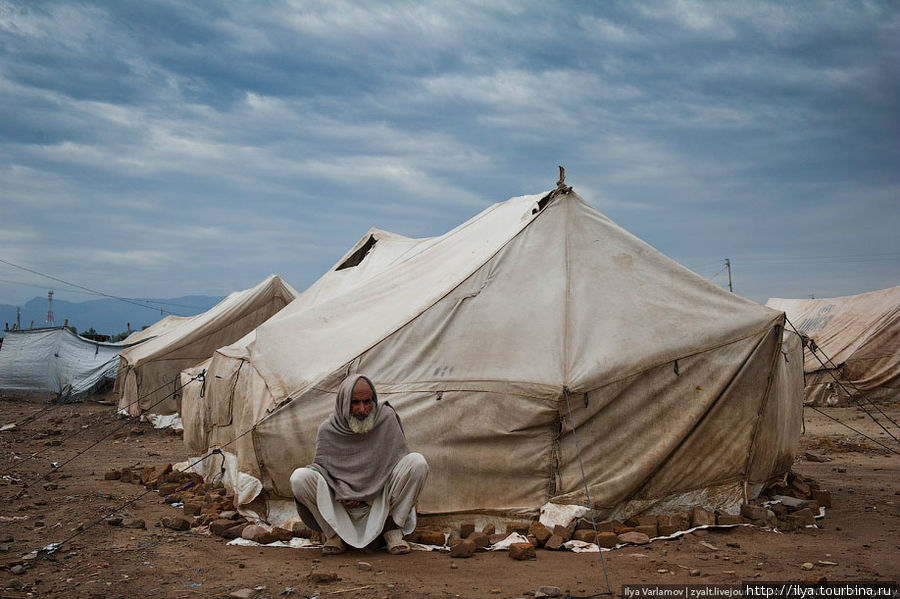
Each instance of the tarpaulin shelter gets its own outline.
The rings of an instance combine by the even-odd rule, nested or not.
[[[178,412],[180,408],[180,389],[179,376],[181,371],[209,358],[217,348],[234,342],[280,310],[299,294],[278,276],[273,273],[253,288],[232,293],[211,309],[201,314],[165,326],[163,333],[121,353],[119,370],[116,380],[116,390],[120,393],[119,410],[133,416],[148,412],[164,415]]]
[[[78,401],[115,379],[118,365],[118,356],[122,350],[131,347],[133,343],[100,343],[80,337],[64,326],[8,331],[0,353],[0,392],[10,395],[21,396],[47,397],[64,401]]]
[[[784,314],[726,292],[674,262],[603,216],[567,187],[549,193],[515,198],[492,206],[446,234],[418,245],[368,279],[313,304],[294,303],[257,329],[246,345],[235,352],[217,352],[206,380],[206,446],[224,448],[229,471],[226,479],[239,505],[277,523],[290,513],[290,472],[312,461],[317,427],[333,409],[337,386],[348,373],[363,372],[374,380],[380,401],[389,401],[399,413],[411,447],[427,457],[431,474],[419,502],[420,513],[459,516],[471,513],[510,516],[534,515],[544,502],[585,503],[580,462],[596,509],[609,516],[703,504],[729,510],[790,469],[801,426],[802,361],[797,336],[783,336]],[[197,466],[217,473],[221,461],[213,457]]]
[[[815,353],[809,348],[805,349],[806,401],[818,405],[847,399],[846,390],[855,395],[863,395],[872,400],[894,400],[900,398],[900,285],[890,288],[850,296],[816,299],[792,299],[770,298],[766,305],[774,309],[783,311],[798,330],[812,339],[818,349]]]

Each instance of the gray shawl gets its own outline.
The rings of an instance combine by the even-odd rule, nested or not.
[[[318,428],[314,462],[309,466],[322,474],[334,494],[336,500],[348,500],[369,501],[380,493],[393,469],[402,457],[410,453],[399,417],[387,402],[379,404],[372,381],[364,375],[356,374],[348,377],[341,383],[337,393],[334,412]],[[348,424],[353,389],[359,378],[364,380],[371,386],[376,410],[374,428],[367,433],[357,434],[352,432]]]

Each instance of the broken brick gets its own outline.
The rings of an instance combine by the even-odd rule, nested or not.
[[[523,560],[536,557],[535,549],[534,546],[529,543],[512,543],[509,547],[509,556],[514,559]]]
[[[716,524],[715,514],[710,511],[696,505],[690,512],[690,519],[691,527],[703,526]]]
[[[550,550],[559,550],[563,545],[566,541],[559,535],[555,533],[547,540],[548,541],[544,544],[544,548]]]
[[[538,542],[542,545],[549,539],[552,533],[544,524],[538,521],[532,524],[529,528],[529,532],[534,535]]]
[[[427,531],[421,531],[419,535],[419,543],[427,545],[436,545],[441,546],[445,544],[445,537],[443,532]]]
[[[241,537],[264,545],[274,542],[278,539],[276,534],[262,526],[256,525],[249,525],[242,530]]]
[[[463,539],[450,548],[450,557],[466,558],[471,557],[475,552],[477,548],[476,544],[471,539]]]

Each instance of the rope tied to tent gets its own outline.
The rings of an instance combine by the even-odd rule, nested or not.
[[[811,354],[815,357],[820,364],[831,376],[849,398],[867,415],[889,436],[900,445],[900,440],[893,434],[871,413],[862,404],[854,395],[850,393],[840,380],[819,356],[817,352],[821,352],[825,355],[812,338],[806,337]],[[797,329],[785,314],[785,320],[802,340],[804,337]],[[870,403],[875,404],[870,399],[866,398]],[[891,449],[892,453],[897,453]],[[827,359],[830,361],[826,354]]]
[[[878,411],[882,415],[895,426],[900,428],[900,425],[888,415],[851,380],[844,381],[856,391],[858,395],[862,397]],[[836,363],[819,347],[811,337],[805,337],[804,341],[808,342],[811,353],[818,359],[816,352],[820,352],[827,362],[835,370],[841,370]]]
[[[591,517],[591,522],[594,533],[594,539],[599,541],[599,534],[596,522],[594,507],[590,495],[579,444],[577,440],[576,431],[571,407],[570,396],[570,390],[564,386],[563,393],[566,403],[568,412],[571,431],[576,450],[586,497],[587,506],[590,511]],[[587,599],[598,596],[613,594],[611,588],[604,556],[602,549],[598,546],[598,551],[600,556],[607,589],[606,592],[597,593],[581,597],[566,595],[567,599]]]

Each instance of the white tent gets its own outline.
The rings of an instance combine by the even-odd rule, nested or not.
[[[161,334],[120,353],[121,362],[116,381],[116,390],[120,392],[119,410],[134,416],[147,412],[164,415],[178,412],[180,408],[180,391],[179,376],[181,371],[209,358],[216,348],[233,343],[287,305],[299,294],[277,275],[270,275],[255,287],[232,293],[211,309],[199,315],[178,321],[171,321],[159,327]]]
[[[120,351],[129,347],[133,343],[101,343],[82,338],[63,326],[25,330],[7,331],[0,353],[0,392],[11,395],[24,396],[45,396],[64,401],[77,401],[115,379]]]
[[[363,372],[373,378],[381,401],[390,401],[401,416],[411,447],[427,456],[431,472],[418,509],[427,514],[533,515],[544,502],[584,503],[580,460],[595,507],[609,516],[703,504],[730,510],[790,468],[799,433],[802,362],[796,336],[782,337],[783,314],[724,291],[657,252],[590,207],[576,194],[564,188],[548,194],[519,197],[493,206],[443,236],[415,245],[402,257],[361,282],[313,304],[294,303],[260,327],[240,351],[219,351],[211,364],[204,399],[208,408],[201,446],[224,447],[237,503],[277,522],[280,506],[290,505],[289,474],[312,460],[316,429],[333,408],[336,389],[348,372]],[[577,430],[580,461],[572,429]],[[204,462],[217,470],[217,459]]]
[[[822,404],[847,397],[841,385],[854,395],[862,394],[873,400],[900,399],[900,285],[891,288],[850,296],[822,299],[792,299],[770,298],[766,305],[774,309],[783,311],[798,330],[813,339],[820,351],[805,350],[806,400],[811,403]]]

